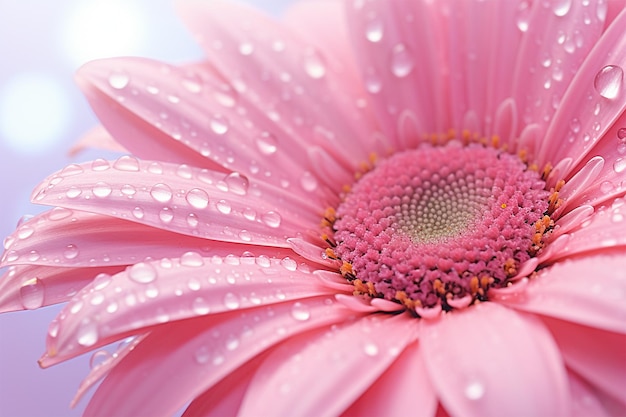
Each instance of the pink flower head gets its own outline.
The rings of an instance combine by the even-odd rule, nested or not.
[[[206,52],[207,61],[178,67],[140,58],[109,59],[86,64],[77,78],[103,125],[82,143],[127,150],[118,160],[71,165],[46,179],[33,193],[33,201],[54,207],[20,225],[6,240],[2,266],[9,267],[0,282],[0,308],[11,311],[68,302],[49,328],[46,353],[39,362],[44,368],[90,351],[107,358],[81,383],[77,398],[103,378],[84,413],[103,416],[170,415],[188,404],[185,415],[298,416],[310,415],[427,416],[622,416],[626,411],[626,93],[626,12],[621,2],[596,0],[512,1],[447,0],[368,0],[303,2],[292,7],[280,22],[235,2],[183,0],[178,9]],[[126,341],[113,353],[101,350],[120,340]]]

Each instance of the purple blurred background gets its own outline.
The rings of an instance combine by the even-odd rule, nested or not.
[[[92,59],[119,55],[137,55],[178,63],[196,60],[203,55],[174,13],[170,0],[61,0],[55,1],[33,0],[0,0],[0,196],[0,240],[12,232],[18,220],[24,215],[33,215],[45,209],[29,203],[30,191],[46,176],[72,162],[80,162],[100,157],[114,157],[99,151],[87,151],[70,158],[66,152],[78,138],[98,123],[73,81],[73,73],[80,64]],[[60,311],[60,306],[51,306],[40,310],[0,315],[0,417],[32,417],[79,416],[87,403],[83,400],[74,410],[68,408],[81,379],[88,373],[90,354],[42,371],[36,361],[43,352],[48,322]],[[278,14],[291,0],[247,0],[271,13]]]

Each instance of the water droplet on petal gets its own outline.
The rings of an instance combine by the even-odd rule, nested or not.
[[[281,260],[281,265],[286,269],[290,271],[295,271],[297,268],[297,262],[291,258],[290,257],[286,257]]]
[[[406,76],[413,70],[414,66],[414,59],[412,54],[404,44],[400,43],[393,47],[392,51],[391,60],[391,70],[393,74],[397,77],[401,78]]]
[[[251,55],[252,54],[254,50],[254,46],[252,43],[248,42],[242,42],[239,46],[239,51],[242,55],[247,56]]]
[[[382,21],[378,19],[373,19],[368,22],[366,26],[366,39],[370,41],[375,43],[381,41],[383,37],[384,31],[384,27]]]
[[[202,91],[202,82],[197,74],[187,74],[181,81],[181,83],[185,89],[192,93],[196,94]]]
[[[311,172],[307,171],[305,171],[300,178],[300,183],[303,189],[306,191],[310,192],[315,191],[318,185],[317,179],[315,177]]]
[[[235,194],[241,195],[245,195],[247,193],[249,185],[249,181],[247,177],[243,175],[238,172],[232,172],[223,179],[227,186],[229,191]]]
[[[559,17],[565,16],[569,11],[571,7],[572,0],[559,0],[552,3],[552,9],[555,15]]]
[[[198,226],[199,222],[199,220],[196,214],[192,213],[190,213],[187,217],[187,223],[190,227],[195,228]]]
[[[97,275],[94,279],[93,283],[94,289],[98,291],[103,289],[105,288],[111,283],[112,279],[111,275],[109,275],[105,273],[102,273]]]
[[[162,222],[166,223],[170,223],[173,219],[174,215],[172,210],[168,207],[164,207],[159,213],[159,218]]]
[[[378,346],[373,342],[369,342],[365,344],[363,348],[366,355],[369,356],[375,356],[378,354],[379,350]]]
[[[132,196],[136,194],[136,190],[133,186],[129,184],[126,184],[121,187],[121,191],[124,195],[128,196]]]
[[[477,381],[473,381],[466,385],[464,393],[467,398],[471,400],[477,400],[483,397],[485,392],[485,388],[483,384]]]
[[[161,174],[163,173],[163,169],[160,163],[156,162],[152,162],[148,167],[148,172],[155,174]]]
[[[130,78],[127,74],[123,72],[115,71],[110,74],[108,80],[109,84],[112,88],[120,90],[125,88],[130,82]]]
[[[57,221],[65,219],[69,217],[73,214],[72,210],[60,207],[54,207],[48,214],[48,219],[52,221]]]
[[[181,265],[185,266],[194,267],[198,267],[204,265],[204,261],[202,257],[199,253],[191,251],[187,252],[182,255],[180,261]]]
[[[167,185],[162,183],[158,183],[151,188],[150,194],[155,201],[163,203],[169,202],[172,198],[172,192],[171,188]]]
[[[304,64],[306,73],[313,79],[319,79],[323,77],[326,73],[326,68],[321,56],[313,49],[309,49],[306,53]]]
[[[28,225],[21,226],[18,230],[17,234],[19,239],[26,239],[30,237],[34,234],[34,228]]]
[[[74,259],[78,256],[79,252],[77,247],[73,244],[68,244],[63,252],[63,256],[67,259],[69,260]]]
[[[189,191],[186,196],[186,201],[193,207],[199,209],[203,209],[208,206],[209,198],[208,194],[203,190],[198,188],[194,188]]]
[[[278,228],[282,222],[282,218],[279,213],[278,213],[274,211],[270,211],[262,215],[262,221],[268,226],[274,228]]]
[[[104,182],[99,182],[94,185],[94,186],[92,190],[93,194],[97,197],[102,198],[108,197],[112,192],[112,189],[110,185]]]
[[[94,171],[103,171],[107,170],[111,167],[110,166],[109,162],[101,158],[95,159],[97,160],[92,161],[91,168]]]
[[[621,91],[623,83],[624,72],[621,67],[613,65],[606,65],[596,76],[594,82],[594,86],[597,92],[603,97],[609,99],[613,99],[617,98]]]
[[[75,164],[71,164],[63,168],[63,169],[60,174],[63,178],[64,177],[72,176],[80,174],[84,172],[83,168],[79,165]]]
[[[144,216],[144,210],[140,207],[135,207],[132,211],[133,216],[138,219],[142,219]]]
[[[43,306],[44,302],[45,293],[44,286],[43,282],[37,278],[33,278],[28,280],[23,283],[19,290],[19,296],[22,306],[26,309],[37,309]]]
[[[211,357],[211,354],[209,350],[206,346],[201,346],[196,350],[194,355],[195,359],[198,364],[204,364],[208,362]]]
[[[291,309],[291,314],[294,319],[300,321],[305,321],[309,319],[310,317],[310,311],[308,307],[304,304],[300,302],[295,302],[297,303],[294,303]]]
[[[620,173],[624,171],[626,168],[626,159],[622,158],[617,158],[613,165],[614,170],[616,173]]]
[[[229,292],[229,293],[225,294],[224,299],[224,304],[227,309],[232,310],[239,308],[240,303],[239,298],[239,297],[234,294]]]
[[[78,341],[77,339],[78,344],[84,347],[88,347],[92,346],[97,342],[98,338],[98,333],[96,325],[93,323],[87,323],[80,328],[78,332]]]
[[[229,214],[231,211],[231,207],[229,203],[225,200],[219,200],[216,204],[217,209],[220,213],[225,214]]]
[[[382,89],[382,82],[379,76],[375,72],[371,71],[365,75],[365,86],[368,92],[372,94],[378,94]]]
[[[219,135],[223,135],[228,131],[229,127],[229,121],[224,116],[217,114],[219,115],[214,115],[210,122],[211,130],[215,133]]]
[[[112,356],[108,351],[104,350],[100,350],[95,352],[94,352],[91,357],[89,363],[91,369],[93,369],[97,368],[110,359]]]
[[[208,303],[204,298],[200,297],[196,297],[192,303],[192,309],[195,314],[200,315],[205,315],[209,313],[210,311],[210,307]]]
[[[626,128],[620,128],[617,133],[617,136],[620,141],[625,142],[626,142]]]
[[[239,346],[239,342],[238,338],[234,337],[235,336],[231,336],[226,340],[225,345],[227,350],[231,351],[236,350]]]
[[[140,262],[130,267],[128,271],[128,275],[130,279],[136,282],[145,284],[153,282],[157,277],[157,272],[153,265],[148,263]]]
[[[259,150],[265,155],[270,155],[275,153],[277,149],[277,141],[276,137],[272,134],[268,132],[262,132],[257,138],[256,143]]]
[[[119,170],[124,171],[136,172],[139,171],[139,161],[135,158],[131,156],[126,155],[119,158],[114,162],[113,167]]]

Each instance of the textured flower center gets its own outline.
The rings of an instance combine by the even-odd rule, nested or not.
[[[506,286],[524,263],[534,256],[540,246],[549,206],[546,185],[537,172],[530,170],[518,157],[499,150],[479,145],[462,146],[455,141],[443,147],[424,145],[417,149],[401,152],[383,161],[356,182],[336,211],[332,229],[335,243],[334,254],[344,262],[343,273],[355,286],[357,292],[400,302],[412,308],[442,308],[446,310],[486,298],[489,288]]]

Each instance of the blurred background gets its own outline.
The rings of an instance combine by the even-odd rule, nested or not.
[[[144,56],[175,63],[194,61],[203,55],[175,14],[170,0],[0,0],[0,197],[0,240],[12,232],[21,216],[37,214],[45,209],[29,203],[31,190],[48,175],[73,162],[82,162],[100,157],[111,158],[116,155],[91,150],[69,157],[68,150],[81,135],[98,123],[73,81],[74,70],[90,59],[127,55]],[[43,352],[48,324],[62,306],[52,306],[38,310],[0,315],[0,417],[37,417],[80,416],[86,404],[85,399],[74,409],[69,409],[69,404],[80,382],[89,370],[89,355],[43,370],[38,367],[37,360]],[[246,0],[276,16],[293,0]]]

